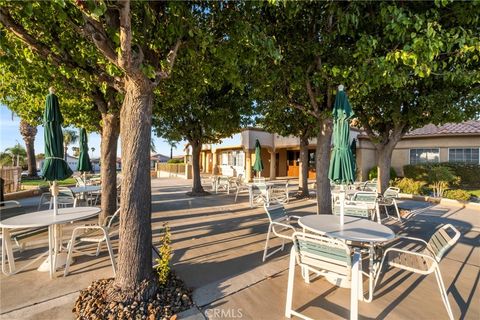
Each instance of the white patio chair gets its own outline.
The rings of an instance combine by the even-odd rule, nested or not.
[[[64,276],[68,276],[68,270],[70,266],[71,258],[73,251],[78,252],[80,251],[75,250],[75,245],[80,242],[97,243],[97,249],[94,255],[83,252],[81,253],[91,256],[98,256],[103,242],[106,243],[112,266],[114,275],[116,274],[116,268],[114,255],[110,240],[110,236],[113,224],[116,223],[119,217],[120,209],[118,209],[112,216],[108,216],[103,226],[97,225],[88,225],[75,227],[72,233],[71,239],[67,245],[68,249],[67,261],[65,267]],[[77,237],[79,237],[78,242]]]
[[[290,256],[287,292],[285,316],[290,319],[292,315],[307,319],[311,319],[293,309],[293,301],[294,281],[295,265],[298,264],[302,269],[302,276],[305,271],[308,275],[311,272],[318,275],[336,279],[335,283],[339,283],[347,281],[351,281],[351,309],[350,311],[351,319],[356,319],[358,312],[358,287],[359,283],[358,276],[358,266],[360,262],[360,253],[355,251],[352,259],[350,248],[342,241],[325,236],[316,234],[311,234],[299,232],[293,234],[293,245]]]
[[[252,189],[253,202],[255,203],[266,204],[268,207],[270,200],[270,191],[268,186],[267,186],[265,178],[254,178]]]
[[[375,220],[376,217],[378,223],[381,223],[379,208],[378,203],[378,194],[375,192],[371,192],[361,191],[355,193],[346,203],[349,205],[355,205],[360,207],[362,206],[366,206],[369,208],[371,219]]]
[[[445,254],[458,240],[460,236],[460,232],[450,224],[447,224],[438,229],[431,237],[428,243],[422,239],[410,237],[398,237],[423,243],[424,247],[421,251],[411,251],[394,247],[388,248],[384,253],[374,285],[375,288],[384,264],[386,260],[389,266],[424,275],[435,273],[436,278],[442,299],[450,319],[454,319],[443,280],[440,271],[439,264],[442,258]]]
[[[216,181],[216,186],[215,190],[217,194],[220,188],[227,192],[228,195],[230,191],[230,177],[224,176],[219,176],[217,182]]]
[[[249,191],[249,187],[248,185],[244,183],[242,174],[239,174],[234,182],[235,184],[236,193],[235,198],[235,203],[237,200],[238,194],[243,190]]]
[[[65,208],[70,206],[75,207],[77,206],[77,199],[71,190],[67,187],[59,187],[59,193],[57,199],[57,203],[59,208]],[[53,198],[50,192],[42,193],[37,209],[39,212],[43,206],[48,205],[49,209],[53,209]]]
[[[378,184],[376,179],[371,179],[373,180],[366,181],[363,186],[362,189],[364,191],[373,192],[377,192]]]
[[[217,177],[213,175],[209,175],[211,176],[205,176],[201,177],[201,182],[202,186],[206,186],[210,185],[211,187],[211,191],[215,191],[216,189],[216,183]]]
[[[289,201],[289,180],[287,180],[285,186],[273,186],[270,191],[270,201],[274,202],[283,203],[288,203]]]
[[[402,221],[396,200],[399,196],[400,189],[395,187],[389,187],[379,199],[378,202],[379,207],[382,206],[385,208],[385,212],[387,216],[388,219],[390,216],[388,212],[388,207],[393,206],[395,209],[397,217],[397,220],[401,222]]]
[[[86,186],[86,182],[82,179],[82,177],[76,175],[72,177],[75,179],[76,183],[76,187],[82,187]]]
[[[291,224],[291,219],[299,219],[300,217],[292,215],[289,215],[283,205],[284,204],[279,204],[268,206],[265,203],[264,208],[269,220],[269,225],[266,240],[262,261],[264,262],[268,257],[274,254],[279,251],[283,251],[285,244],[285,240],[292,240],[291,236],[287,236],[280,232],[288,229],[292,231],[293,234],[296,230]],[[272,232],[276,236],[282,239],[282,243],[280,247],[273,251],[268,253],[269,246],[270,236]]]

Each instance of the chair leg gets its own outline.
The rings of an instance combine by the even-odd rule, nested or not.
[[[264,263],[267,257],[267,253],[269,240],[272,226],[270,225],[269,224],[267,235],[264,251],[263,256],[263,260],[262,260]]]
[[[381,262],[377,271],[377,274],[375,275],[375,279],[372,290],[372,296],[375,289],[381,273],[382,271],[383,265],[385,261],[386,257],[386,255],[385,254],[382,258]]]
[[[234,202],[237,202],[237,198],[239,193],[239,188],[237,188]]]
[[[444,284],[440,271],[440,270],[437,265],[435,270],[435,274],[442,298],[442,299],[447,310],[448,315],[450,320],[454,319],[452,310],[449,302],[448,297]]]
[[[395,208],[398,219],[398,221],[402,222],[400,221],[402,221],[399,211],[398,206],[395,199],[393,199],[393,203]]]
[[[285,317],[290,318],[291,318],[292,313],[293,297],[294,277],[295,269],[295,249],[292,247],[290,255],[289,268],[288,278],[287,293],[286,302]]]
[[[97,246],[97,248],[95,256],[98,256],[100,252],[102,244],[102,241],[100,241]]]
[[[114,255],[113,250],[111,245],[110,240],[107,234],[105,234],[106,243],[108,250],[112,266],[113,270],[114,276],[116,276],[116,267]]]
[[[72,237],[67,246],[68,247],[68,251],[65,268],[64,273],[64,277],[66,277],[68,275],[68,271],[70,266],[71,258],[72,252],[73,254],[73,249],[75,245],[76,235],[76,231],[75,229],[72,233]]]

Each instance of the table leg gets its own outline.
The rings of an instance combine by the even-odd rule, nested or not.
[[[249,200],[250,208],[253,208],[253,187],[249,186]]]
[[[3,234],[2,243],[2,271],[5,275],[9,275],[15,273],[16,267],[15,269],[15,264],[13,254],[10,233],[8,228],[2,228],[2,236]],[[6,271],[5,260],[6,259],[8,260],[9,268],[9,272]]]
[[[350,320],[358,320],[358,301],[360,297],[358,297],[359,288],[358,288],[360,277],[359,265],[361,262],[361,257],[359,252],[356,249],[354,252],[352,264],[352,268],[351,291],[351,295],[350,316]]]
[[[375,248],[373,243],[370,243],[369,248],[369,281],[368,279],[369,289],[368,298],[364,299],[364,301],[370,303],[373,299],[373,287],[374,279],[375,277],[373,268],[374,264],[374,260]]]

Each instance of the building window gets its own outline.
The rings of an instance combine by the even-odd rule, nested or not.
[[[449,162],[453,162],[470,163],[478,164],[479,162],[479,149],[477,148],[452,148],[454,149],[449,149]]]
[[[427,163],[438,163],[440,159],[439,154],[439,149],[437,148],[425,149],[421,148],[423,149],[410,149],[410,164]]]
[[[232,151],[230,152],[223,152],[222,155],[222,165],[235,166],[239,166],[243,167],[244,165],[244,161],[245,157],[243,151]]]

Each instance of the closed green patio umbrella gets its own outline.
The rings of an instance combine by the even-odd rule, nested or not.
[[[334,127],[333,132],[333,141],[334,147],[332,152],[329,170],[329,179],[333,181],[336,184],[340,184],[341,188],[340,197],[340,218],[341,224],[343,224],[345,192],[344,191],[344,185],[353,183],[355,176],[355,162],[349,142],[350,130],[349,122],[353,114],[353,112],[346,94],[343,90],[343,86],[340,84],[338,93],[337,93],[333,110]]]
[[[71,176],[73,172],[63,158],[63,137],[62,128],[63,118],[61,114],[57,97],[54,93],[52,87],[49,94],[47,95],[43,119],[44,125],[45,160],[42,169],[42,175],[44,179],[53,182],[52,190],[54,214],[56,214],[58,209],[57,202],[58,191],[57,184],[57,180],[63,180]]]
[[[258,139],[256,139],[255,148],[255,161],[253,167],[253,169],[256,173],[259,178],[264,167],[263,164],[261,157],[261,147],[260,143]]]
[[[88,145],[88,136],[86,130],[83,128],[81,128],[79,133],[80,143],[79,142],[80,153],[78,161],[77,170],[84,173],[84,182],[86,182],[85,175],[86,172],[88,172],[92,171],[92,167],[89,156],[88,151],[89,150]]]

